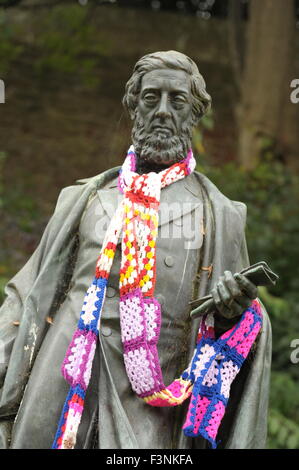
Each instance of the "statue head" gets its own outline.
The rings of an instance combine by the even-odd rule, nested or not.
[[[141,58],[136,64],[132,75],[127,83],[123,103],[133,121],[132,138],[139,164],[143,170],[148,171],[156,170],[173,164],[184,158],[191,145],[192,135],[192,129],[209,108],[211,100],[205,88],[205,82],[196,65],[190,58],[183,54],[175,51],[167,51],[149,54]]]

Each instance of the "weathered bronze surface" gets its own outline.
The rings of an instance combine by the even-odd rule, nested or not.
[[[59,417],[69,386],[61,376],[60,367],[80,314],[85,292],[92,278],[96,261],[107,225],[119,202],[117,183],[118,168],[114,168],[62,190],[56,208],[37,249],[22,270],[6,286],[7,297],[0,311],[0,338],[3,354],[1,359],[0,442],[2,448],[51,448]],[[157,256],[157,274],[156,295],[162,306],[162,328],[158,347],[165,383],[169,384],[185,367],[193,352],[199,321],[190,319],[190,301],[211,293],[217,307],[217,330],[219,334],[236,322],[240,313],[256,295],[256,287],[248,281],[235,279],[232,275],[249,265],[244,231],[246,215],[246,205],[228,199],[202,174],[196,172],[162,191]],[[132,392],[126,375],[123,361],[118,310],[118,274],[120,263],[120,249],[119,245],[109,280],[109,289],[102,316],[102,328],[76,448],[207,448],[205,439],[184,437],[181,429],[188,405],[165,409],[149,407]],[[184,157],[191,144],[192,129],[209,106],[210,98],[205,89],[205,83],[193,61],[181,53],[170,51],[147,55],[138,62],[127,85],[123,102],[133,121],[132,140],[138,155],[138,172],[159,171]],[[232,386],[230,401],[219,432],[220,448],[261,448],[265,447],[269,380],[271,357],[271,330],[267,314],[264,310],[264,325],[254,351],[246,361]]]

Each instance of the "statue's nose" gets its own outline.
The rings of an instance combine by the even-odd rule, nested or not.
[[[156,112],[156,116],[162,118],[167,118],[171,116],[171,114],[169,110],[168,97],[168,95],[166,94],[162,94],[161,97],[158,107],[157,111]]]

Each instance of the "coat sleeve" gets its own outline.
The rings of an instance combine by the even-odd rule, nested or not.
[[[22,318],[24,302],[34,283],[39,271],[42,261],[49,234],[51,231],[51,218],[45,230],[38,246],[23,268],[8,282],[4,289],[5,299],[0,309],[0,385],[2,386],[5,378],[5,374],[7,367],[14,340],[18,332],[18,325]],[[3,412],[0,414],[3,416]]]
[[[262,449],[266,447],[269,391],[271,367],[272,347],[272,336],[271,325],[267,311],[259,299],[261,305],[263,320],[263,324],[261,332],[258,337],[240,371],[232,385],[230,398],[225,416],[219,430],[220,447],[232,449]],[[239,252],[235,262],[235,273],[250,265],[245,235],[245,222],[239,246]],[[234,204],[240,214],[246,219],[246,207],[243,203],[234,202]]]
[[[47,228],[38,247],[25,265],[8,283],[5,288],[5,293],[6,297],[3,304],[0,309],[0,411],[0,448],[6,448],[8,445],[8,440],[16,410],[7,395],[6,390],[6,376],[14,343],[19,331],[19,326],[22,319],[24,309],[23,308],[26,297],[34,282],[41,261],[43,249],[47,236]]]
[[[38,246],[30,258],[24,266],[7,284],[4,291],[5,299],[0,309],[0,448],[7,447],[7,437],[18,408],[27,379],[39,346],[49,325],[44,321],[48,313],[43,307],[41,299],[47,296],[47,285],[54,285],[54,280],[59,278],[59,266],[63,267],[63,261],[67,258],[64,254],[63,246],[70,245],[70,232],[62,238],[60,231],[66,221],[68,212],[73,204],[74,195],[78,196],[78,190],[73,187],[69,187],[62,190],[57,201],[55,210],[45,230]],[[53,300],[49,294],[49,306]],[[44,296],[40,291],[44,288]],[[52,253],[50,261],[49,253]],[[61,239],[58,246],[59,236]]]

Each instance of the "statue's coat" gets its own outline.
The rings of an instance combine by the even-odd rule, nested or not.
[[[97,197],[104,212],[98,216],[109,219],[116,207],[118,192],[116,185],[117,168],[111,170],[62,190],[54,213],[36,250],[22,270],[6,286],[7,297],[0,310],[0,388],[0,448],[50,448],[53,440],[62,406],[68,390],[68,385],[60,374],[60,366],[79,317],[85,292],[89,284],[74,288],[79,274],[85,282],[92,277],[91,266],[95,266],[96,259],[90,257],[89,249],[81,250],[81,261],[76,263],[81,243],[78,238],[80,223]],[[228,200],[203,174],[196,173],[162,190],[161,203],[175,200],[188,203],[190,208],[183,214],[161,214],[160,229],[190,217],[199,222],[203,221],[203,243],[200,249],[189,252],[183,248],[184,239],[159,238],[157,246],[157,280],[156,293],[162,301],[163,322],[159,344],[160,357],[166,385],[178,376],[192,355],[199,321],[190,321],[188,301],[207,294],[225,270],[236,272],[249,265],[245,237],[246,208],[244,204]],[[118,294],[107,297],[102,320],[103,330],[98,347],[87,397],[87,401],[78,435],[77,448],[92,447],[96,426],[99,430],[97,445],[101,448],[202,448],[208,446],[202,438],[186,438],[181,430],[188,403],[179,407],[163,409],[150,407],[132,393],[124,368],[119,331]],[[263,308],[263,328],[254,352],[250,354],[233,384],[229,404],[218,435],[220,448],[264,448],[266,439],[268,396],[271,356],[271,328],[267,314]],[[109,286],[118,287],[117,271],[114,267],[109,280]],[[171,254],[174,267],[167,265],[166,259]],[[213,265],[210,277],[204,268]],[[178,340],[186,336],[185,345]],[[53,317],[52,325],[46,320]]]

